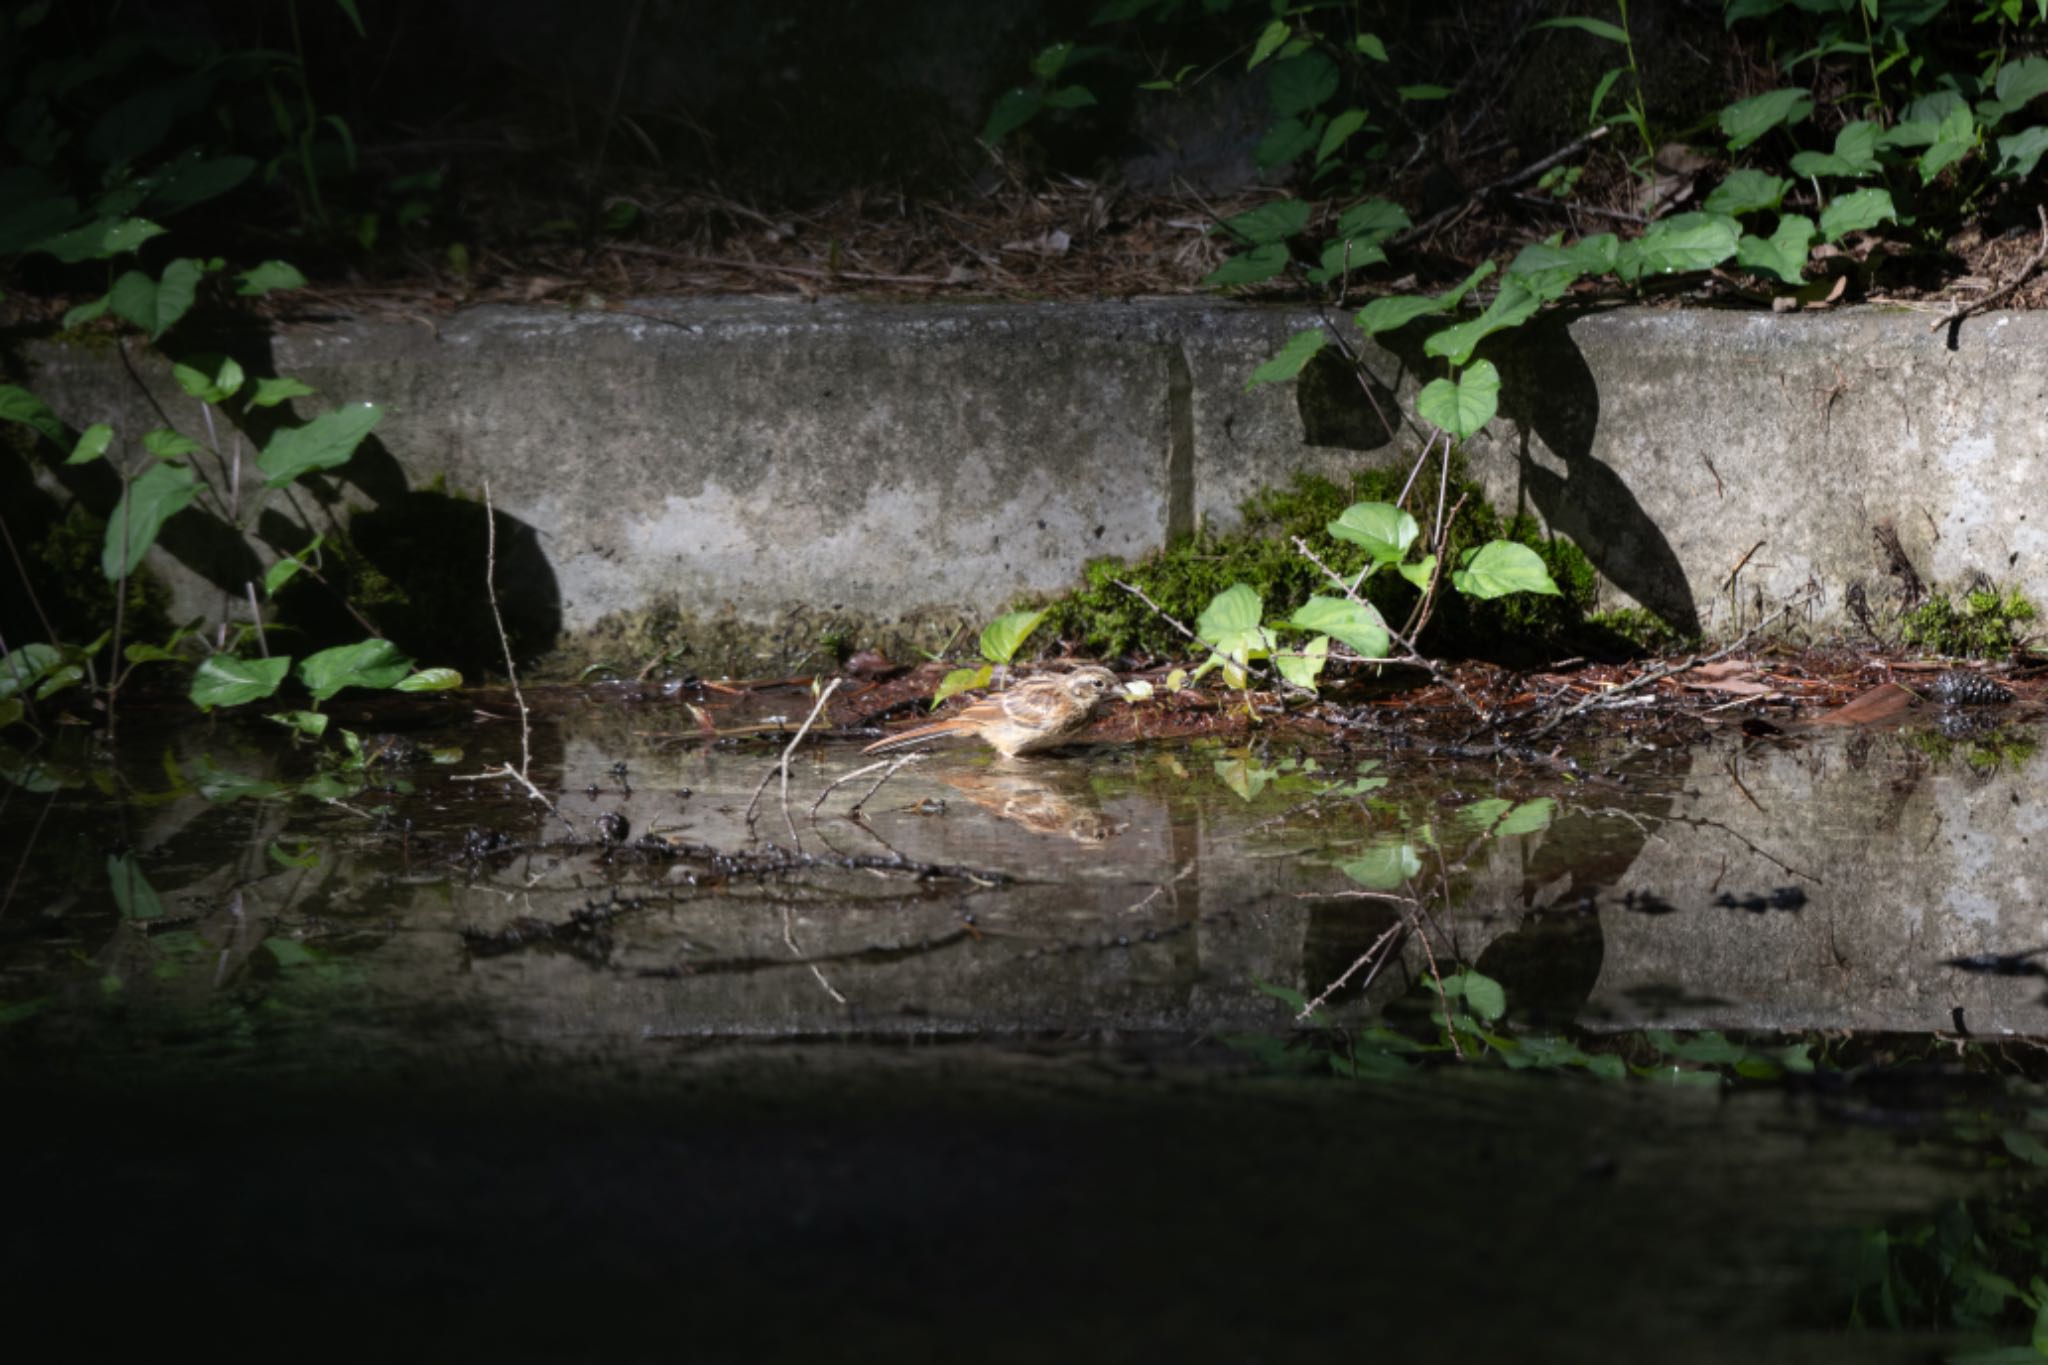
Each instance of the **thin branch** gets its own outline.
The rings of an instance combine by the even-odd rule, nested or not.
[[[778,762],[766,772],[750,798],[744,819],[750,831],[756,821],[758,804],[769,782],[774,779],[779,771],[781,778],[781,803],[790,828],[792,839],[797,838],[793,818],[789,818],[788,787],[790,758],[824,708],[830,697],[844,679],[836,678],[821,691],[811,712],[784,750]]]
[[[1571,158],[1608,134],[1610,126],[1602,125],[1552,153],[1502,178],[1472,191],[1469,195],[1392,238],[1390,245],[1399,246],[1427,235],[1440,225],[1472,204],[1501,191],[1513,188],[1539,176],[1546,170]]]
[[[2015,292],[2048,257],[2048,206],[2037,205],[2037,214],[2041,227],[2041,245],[2033,257],[2004,285],[1990,294],[1967,304],[1959,304],[1950,312],[1937,319],[1928,329],[1931,333],[1945,327],[1955,327],[1971,315],[1987,311]]]
[[[495,512],[488,478],[483,481],[483,494],[486,514],[487,550],[486,579],[487,597],[507,667],[508,675],[520,716],[521,762],[519,773],[521,780],[525,782],[530,769],[531,756],[529,707],[524,699],[507,633],[503,623],[495,588]],[[529,790],[537,792],[528,781]]]

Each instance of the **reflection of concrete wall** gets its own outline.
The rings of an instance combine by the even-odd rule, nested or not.
[[[1855,761],[1850,747],[1831,745],[1723,753],[1730,776],[1715,781],[1713,758],[1695,764],[1696,794],[1677,805],[1688,826],[1665,825],[1604,903],[1605,964],[1586,1019],[1621,1026],[1845,1028],[1922,1031],[1949,1028],[1952,1007],[1962,1007],[1971,1030],[2040,1032],[2048,1026],[2043,979],[1969,975],[1940,964],[1943,958],[2048,946],[2048,821],[2037,795],[2048,778],[2048,753],[1981,775],[1954,758],[1936,764],[1895,738],[1882,738]],[[1808,897],[1803,909],[1753,913],[1712,904],[1722,892],[1737,898],[1797,886]],[[1656,895],[1677,909],[1661,916],[1633,913],[1616,903],[1624,892]]]

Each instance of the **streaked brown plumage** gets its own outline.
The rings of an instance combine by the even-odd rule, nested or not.
[[[974,702],[947,719],[916,726],[867,746],[864,752],[880,752],[924,739],[958,735],[978,738],[1006,756],[1042,751],[1065,743],[1085,728],[1097,704],[1122,687],[1114,674],[1104,667],[1089,666],[1067,674],[1036,677]]]

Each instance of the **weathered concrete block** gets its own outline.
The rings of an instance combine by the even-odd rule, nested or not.
[[[1084,304],[898,304],[717,299],[642,303],[604,312],[478,307],[436,330],[413,321],[306,324],[243,340],[250,364],[317,384],[322,403],[366,399],[390,411],[338,494],[382,510],[438,485],[471,497],[489,480],[497,509],[531,552],[512,590],[555,604],[546,635],[563,670],[597,657],[628,665],[680,647],[699,671],[765,672],[814,661],[826,636],[933,648],[1025,593],[1060,590],[1093,555],[1140,555],[1199,525],[1230,525],[1244,497],[1303,468],[1331,474],[1413,456],[1423,436],[1400,416],[1428,368],[1417,336],[1362,350],[1369,387],[1327,353],[1305,384],[1244,389],[1248,373],[1315,313],[1186,299]],[[1889,520],[1923,575],[1944,583],[1983,573],[2048,598],[2048,529],[2036,493],[2048,475],[2048,316],[1992,315],[1965,323],[1954,350],[1917,315],[1873,310],[1806,317],[1626,310],[1544,322],[1489,343],[1505,377],[1500,415],[1467,449],[1492,495],[1578,540],[1602,571],[1612,604],[1639,602],[1684,625],[1729,630],[1811,590],[1811,619],[1835,616],[1850,584],[1883,582],[1871,528]],[[72,424],[109,420],[129,442],[160,421],[112,355],[39,343],[24,350],[31,384]],[[158,553],[185,614],[239,611],[240,583],[196,577]],[[200,415],[160,365],[142,370],[158,404],[195,431]],[[449,562],[437,571],[481,577],[481,566]]]

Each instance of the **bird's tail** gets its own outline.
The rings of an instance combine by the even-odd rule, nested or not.
[[[957,732],[957,726],[949,720],[919,725],[877,741],[865,747],[863,753],[884,752],[926,739],[950,735]]]

